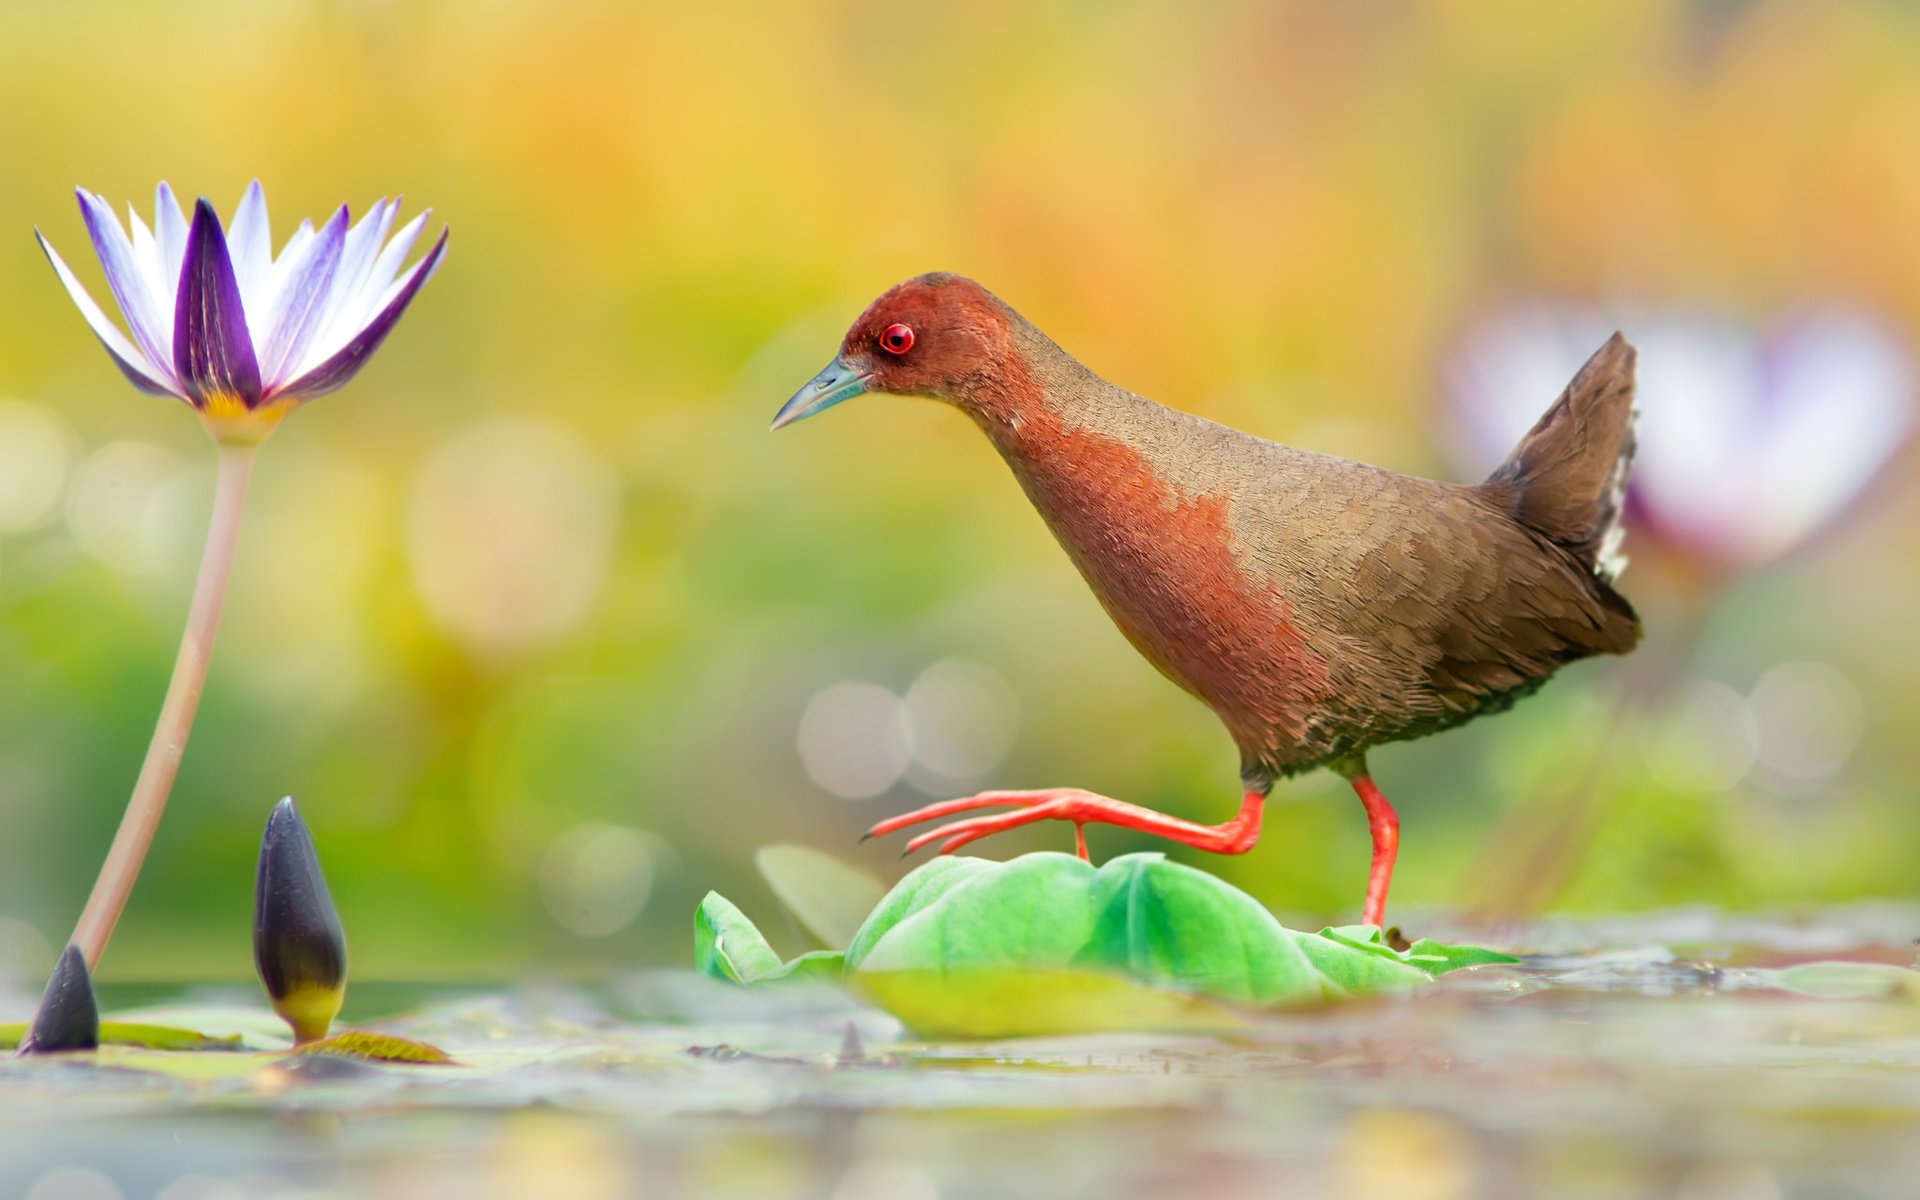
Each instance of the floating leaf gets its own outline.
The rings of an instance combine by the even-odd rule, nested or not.
[[[783,963],[751,920],[728,900],[710,891],[695,913],[695,967],[706,975],[736,983],[766,984],[787,981],[839,984],[843,973],[844,953],[836,951],[813,951]]]
[[[900,907],[884,906],[847,955],[852,979],[897,1017],[922,1033],[988,1037],[1120,1028],[1192,1028],[1188,1010],[1132,1003],[1111,1010],[1112,991],[1069,978],[1082,975],[1117,978],[1133,991],[1158,988],[1174,1000],[1199,996],[1251,1006],[1297,1005],[1424,984],[1430,977],[1383,947],[1359,947],[1285,929],[1261,904],[1214,877],[1151,854],[1122,856],[1096,868],[1073,856],[1043,852],[1005,862],[943,868],[914,888]],[[1037,1007],[1013,982],[1024,975],[1035,979],[1031,992],[1050,1001]],[[874,976],[890,977],[874,989]]]
[[[731,902],[714,892],[708,892],[698,907],[695,922],[695,968],[705,974],[736,983],[749,983],[782,969],[783,963],[754,924]]]
[[[845,981],[921,1034],[984,1037],[1128,1029],[1182,1030],[1227,1028],[1242,1022],[1232,1007],[1298,1006],[1419,986],[1444,971],[1482,963],[1515,961],[1496,952],[1424,941],[1403,954],[1385,944],[1377,927],[1346,927],[1309,934],[1286,929],[1256,900],[1210,875],[1151,854],[1125,855],[1098,868],[1069,855],[1042,852],[1003,863],[974,858],[938,858],[913,872],[885,897],[852,939],[844,958]],[[807,956],[783,967],[749,920],[723,898],[710,894],[696,921],[696,963],[707,973],[747,984],[805,972],[827,978],[833,956]]]
[[[1820,961],[1796,965],[1772,973],[1772,981],[1780,988],[1806,996],[1829,999],[1876,999],[1900,996],[1920,1001],[1920,971],[1885,963],[1839,961]]]
[[[101,1021],[99,1028],[100,1045],[130,1046],[158,1050],[180,1051],[203,1050],[240,1050],[244,1048],[240,1035],[212,1036],[188,1029],[133,1022]],[[0,1023],[0,1051],[16,1048],[28,1027],[24,1022]]]
[[[1425,937],[1400,952],[1388,945],[1379,927],[1368,925],[1328,927],[1320,931],[1320,936],[1350,948],[1362,950],[1392,961],[1406,963],[1434,976],[1465,967],[1516,963],[1521,960],[1511,955],[1480,947],[1447,945]]]
[[[158,1050],[238,1050],[243,1047],[240,1035],[212,1036],[193,1030],[145,1023],[107,1021],[101,1024],[101,1039],[104,1044],[135,1046]]]
[[[881,881],[818,850],[799,845],[776,845],[763,848],[755,854],[755,864],[778,900],[821,945],[828,947],[846,947],[888,890]]]
[[[454,1060],[443,1051],[429,1044],[392,1035],[348,1030],[323,1039],[305,1043],[292,1052],[297,1055],[315,1055],[362,1059],[384,1062],[441,1065],[452,1065]]]
[[[843,979],[845,954],[839,951],[820,950],[806,953],[757,978],[752,982],[761,984],[788,981],[839,984]]]
[[[1517,957],[1482,947],[1445,945],[1431,938],[1423,938],[1414,942],[1405,953],[1405,960],[1435,975],[1470,966],[1512,964],[1520,962]]]
[[[971,970],[959,977],[944,971],[873,971],[860,974],[859,989],[874,1003],[922,1035],[968,1039],[989,1039],[1071,1033],[1140,1031],[1222,1033],[1246,1026],[1246,1017],[1199,995],[1161,988],[1106,972],[1008,968]]]
[[[878,941],[903,921],[934,903],[948,891],[983,871],[988,871],[998,865],[989,860],[972,857],[941,856],[928,861],[905,877],[888,893],[849,943],[847,956],[850,963],[858,963],[864,960]]]

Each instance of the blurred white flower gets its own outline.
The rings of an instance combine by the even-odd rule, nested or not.
[[[1639,441],[1629,492],[1628,542],[1649,535],[1723,568],[1746,569],[1777,559],[1822,532],[1860,495],[1915,428],[1915,369],[1910,346],[1885,327],[1857,312],[1827,308],[1783,320],[1763,331],[1731,315],[1692,311],[1601,313],[1592,309],[1528,306],[1501,312],[1469,334],[1447,373],[1449,450],[1462,471],[1483,475],[1500,461],[1589,356],[1616,327],[1638,347]]]

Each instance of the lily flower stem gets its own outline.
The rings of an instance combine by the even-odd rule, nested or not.
[[[228,583],[244,501],[259,446],[257,442],[219,442],[219,469],[210,525],[185,630],[156,727],[124,815],[71,940],[79,947],[91,971],[95,968],[125,906],[156,831],[185,749],[200,699]]]

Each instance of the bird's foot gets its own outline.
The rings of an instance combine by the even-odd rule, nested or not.
[[[866,837],[886,836],[912,825],[984,808],[1013,808],[1011,812],[989,814],[952,821],[915,836],[905,845],[905,854],[940,841],[938,852],[945,855],[986,836],[1045,820],[1063,820],[1075,823],[1077,855],[1088,858],[1083,826],[1089,823],[1104,823],[1143,831],[1217,853],[1242,854],[1258,842],[1264,795],[1248,791],[1235,818],[1219,826],[1200,825],[1080,789],[1060,788],[1025,791],[993,791],[931,804],[874,825]]]

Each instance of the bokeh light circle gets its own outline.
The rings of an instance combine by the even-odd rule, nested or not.
[[[14,401],[0,400],[0,534],[35,529],[55,517],[69,472],[77,440],[69,426],[52,411],[40,406]]]
[[[910,685],[904,699],[912,723],[914,763],[944,781],[974,780],[989,773],[1002,762],[1013,745],[1019,729],[1018,701],[1013,690],[999,673],[982,664],[947,658],[929,665]]]
[[[867,682],[845,681],[827,686],[810,699],[801,715],[796,744],[806,775],[822,789],[846,799],[865,799],[880,795],[896,784],[907,770],[914,756],[914,727],[907,705],[885,686]]]
[[[118,441],[98,448],[81,463],[67,498],[67,522],[75,540],[88,555],[114,569],[133,574],[155,573],[171,565],[172,525],[182,507],[175,486],[182,480],[183,464],[173,453],[145,443]]]
[[[1758,758],[1759,738],[1754,714],[1744,695],[1724,683],[1696,678],[1679,684],[1668,693],[1648,728],[1643,750],[1648,770],[1661,784],[1677,792],[1703,794],[1727,791],[1744,780]]]
[[[655,838],[630,827],[603,823],[587,823],[575,827],[555,838],[543,855],[538,870],[538,885],[549,914],[562,926],[583,937],[606,937],[625,929],[639,916],[652,892]]]
[[[1778,664],[1760,678],[1748,696],[1758,727],[1760,759],[1767,767],[1798,780],[1816,780],[1839,771],[1858,745],[1865,729],[1866,706],[1858,687],[1838,669],[1821,662],[1795,661]]]

